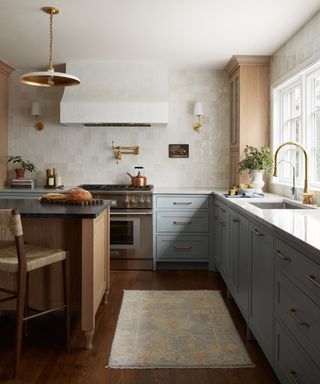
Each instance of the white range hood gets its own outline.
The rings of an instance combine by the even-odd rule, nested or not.
[[[81,124],[91,126],[137,126],[166,125],[168,121],[168,73],[166,68],[159,64],[149,63],[109,62],[98,62],[72,63],[66,65],[66,72],[75,74],[82,80],[78,87],[66,87],[60,105],[60,122],[66,124]]]

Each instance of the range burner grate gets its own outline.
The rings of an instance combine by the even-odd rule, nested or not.
[[[82,184],[84,185],[80,185],[80,187],[89,191],[152,191],[153,189],[153,185],[149,185],[142,187],[135,186],[128,184]]]

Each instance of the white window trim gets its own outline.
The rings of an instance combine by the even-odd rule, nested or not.
[[[300,84],[301,96],[301,117],[302,139],[300,143],[307,151],[309,159],[309,187],[313,190],[320,190],[320,182],[315,182],[314,157],[311,145],[314,133],[310,128],[314,121],[310,111],[315,110],[313,102],[313,90],[310,85],[316,75],[320,74],[320,60],[301,71],[281,84],[277,84],[271,91],[271,108],[272,118],[271,137],[273,153],[284,141],[282,137],[284,131],[279,128],[283,121],[284,106],[283,105],[283,95]],[[284,175],[283,168],[279,173],[279,177],[272,179],[272,183],[284,185],[292,185],[292,178],[289,174],[289,167]],[[302,187],[304,182],[304,157],[301,151],[299,164],[300,168],[300,177],[296,179],[296,183],[297,187]],[[281,152],[280,157],[281,160]]]

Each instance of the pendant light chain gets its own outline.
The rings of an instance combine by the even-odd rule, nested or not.
[[[54,70],[52,62],[52,58],[53,44],[53,10],[52,8],[50,15],[50,22],[49,39],[50,43],[49,48],[49,66],[48,70]]]

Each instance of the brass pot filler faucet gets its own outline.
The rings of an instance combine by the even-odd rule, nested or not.
[[[277,159],[280,149],[287,145],[291,145],[295,146],[303,151],[305,163],[305,175],[304,184],[303,199],[303,203],[306,204],[312,204],[312,194],[308,189],[308,156],[306,151],[300,144],[293,142],[289,141],[282,144],[278,147],[275,153],[274,160],[274,171],[273,176],[276,177],[278,176],[278,164]]]

